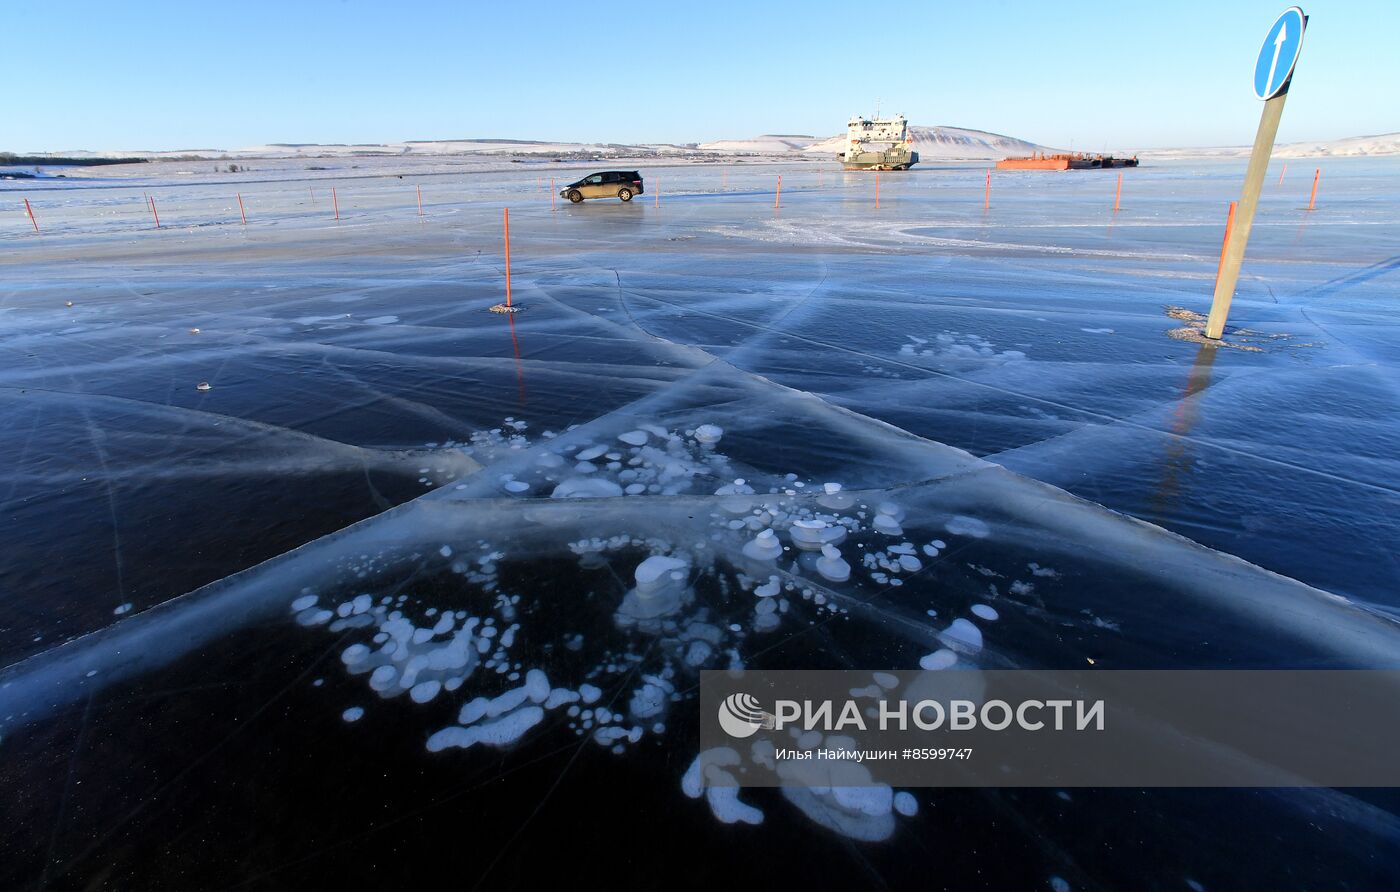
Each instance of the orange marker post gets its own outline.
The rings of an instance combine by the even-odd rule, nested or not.
[[[1217,284],[1224,265],[1226,252],[1228,248],[1233,227],[1237,205],[1237,201],[1232,201],[1229,206],[1226,229],[1222,246],[1221,256],[1217,271]]]
[[[246,213],[244,204],[241,198],[241,193],[236,193],[240,209],[240,213],[242,221],[242,225],[246,226]]]
[[[1308,208],[1309,212],[1315,209],[1315,203],[1320,175],[1320,168],[1318,168],[1315,173],[1314,183],[1313,183],[1310,201]]]
[[[509,221],[509,213],[508,208],[504,208],[504,215],[505,268],[506,300],[506,307],[511,306],[511,283],[510,260]]]
[[[986,174],[986,182],[984,196],[984,211],[989,210],[990,192],[990,169]]]
[[[1281,171],[1277,184],[1281,185],[1287,170],[1287,163],[1285,162]]]
[[[1121,171],[1118,175],[1114,206],[1112,210],[1116,213],[1119,211],[1123,178]]]
[[[153,196],[148,196],[149,205],[154,218],[156,228],[160,230],[161,226],[155,202]]]
[[[780,207],[781,190],[781,174],[777,178],[777,187],[775,195],[775,201],[774,208],[776,209]]]
[[[659,187],[654,186],[654,207],[659,209]],[[656,182],[656,180],[653,181]]]
[[[338,209],[338,199],[335,186],[332,191],[333,197],[334,218],[337,222],[340,219]]]
[[[39,234],[40,230],[28,199],[25,197],[24,202],[27,213],[36,232]]]
[[[416,185],[417,194],[418,216],[423,216],[421,189],[421,185]]]

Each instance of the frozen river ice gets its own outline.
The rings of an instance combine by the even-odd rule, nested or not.
[[[1389,888],[1400,863],[1400,804],[1390,792],[899,790],[877,809],[769,790],[705,790],[687,771],[697,754],[693,692],[699,668],[1330,667],[1400,666],[1400,442],[1396,289],[1400,268],[1400,161],[1327,160],[1317,211],[1305,212],[1309,176],[1268,183],[1224,348],[1180,336],[1207,307],[1228,201],[1237,193],[1241,163],[1179,163],[1128,170],[1117,215],[1111,174],[997,174],[984,212],[982,169],[930,168],[882,176],[878,211],[871,177],[810,164],[643,167],[649,192],[633,201],[550,206],[549,184],[573,178],[545,163],[480,168],[365,160],[362,168],[307,172],[283,161],[235,178],[163,163],[78,179],[0,183],[0,206],[31,199],[42,234],[20,212],[0,232],[0,667],[0,788],[16,807],[0,842],[4,886],[74,885],[117,873],[142,888],[353,882],[370,870],[407,887],[425,862],[465,846],[457,880],[480,886],[539,884],[537,856],[602,863],[611,879],[644,885],[717,883],[735,870],[770,882],[929,888]],[[504,294],[500,210],[510,206],[515,316],[486,313]]]

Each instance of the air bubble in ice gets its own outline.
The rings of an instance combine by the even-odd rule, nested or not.
[[[452,747],[468,748],[480,742],[490,746],[503,747],[519,739],[527,731],[543,719],[545,713],[541,707],[532,705],[524,707],[493,721],[469,727],[452,726],[434,733],[427,742],[427,749],[431,752],[437,752]]]
[[[410,691],[410,698],[417,703],[426,703],[435,698],[440,691],[442,686],[441,682],[437,680],[430,680],[421,682],[413,686]]]
[[[743,555],[755,560],[773,560],[782,555],[782,546],[773,530],[765,529],[759,533],[753,540],[745,544],[743,548]]]
[[[298,613],[307,609],[313,606],[317,603],[318,599],[317,595],[304,595],[294,600],[291,604],[291,610]],[[126,612],[119,607],[117,612]],[[129,605],[122,605],[128,608]]]
[[[550,497],[555,499],[576,498],[602,498],[623,496],[623,490],[618,484],[603,478],[570,477],[559,483],[553,491]]]
[[[849,563],[842,559],[840,551],[833,545],[828,544],[823,546],[821,550],[823,556],[816,561],[816,568],[819,574],[829,581],[836,582],[844,582],[850,578],[851,570]]]
[[[939,670],[949,668],[957,663],[958,657],[954,651],[945,648],[921,657],[919,663],[921,668],[928,670]]]
[[[718,443],[724,433],[723,428],[712,424],[701,424],[695,430],[694,435],[697,442],[704,444],[711,444]]]
[[[976,653],[983,648],[983,637],[980,629],[967,619],[958,618],[942,633],[945,637],[969,652]]]
[[[808,551],[817,551],[827,544],[837,545],[844,541],[848,533],[844,526],[831,524],[824,520],[815,518],[795,520],[788,532],[792,540],[798,548]]]

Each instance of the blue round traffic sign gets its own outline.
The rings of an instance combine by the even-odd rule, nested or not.
[[[1254,87],[1257,98],[1267,100],[1277,96],[1288,84],[1297,61],[1306,24],[1306,17],[1300,7],[1290,7],[1278,19],[1268,33],[1257,60],[1254,76]]]

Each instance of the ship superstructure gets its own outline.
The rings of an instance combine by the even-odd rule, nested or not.
[[[889,118],[870,119],[862,117],[853,117],[848,123],[848,135],[843,161],[847,170],[906,170],[919,161],[917,152],[913,151],[913,141],[908,131],[907,120],[902,114]]]

